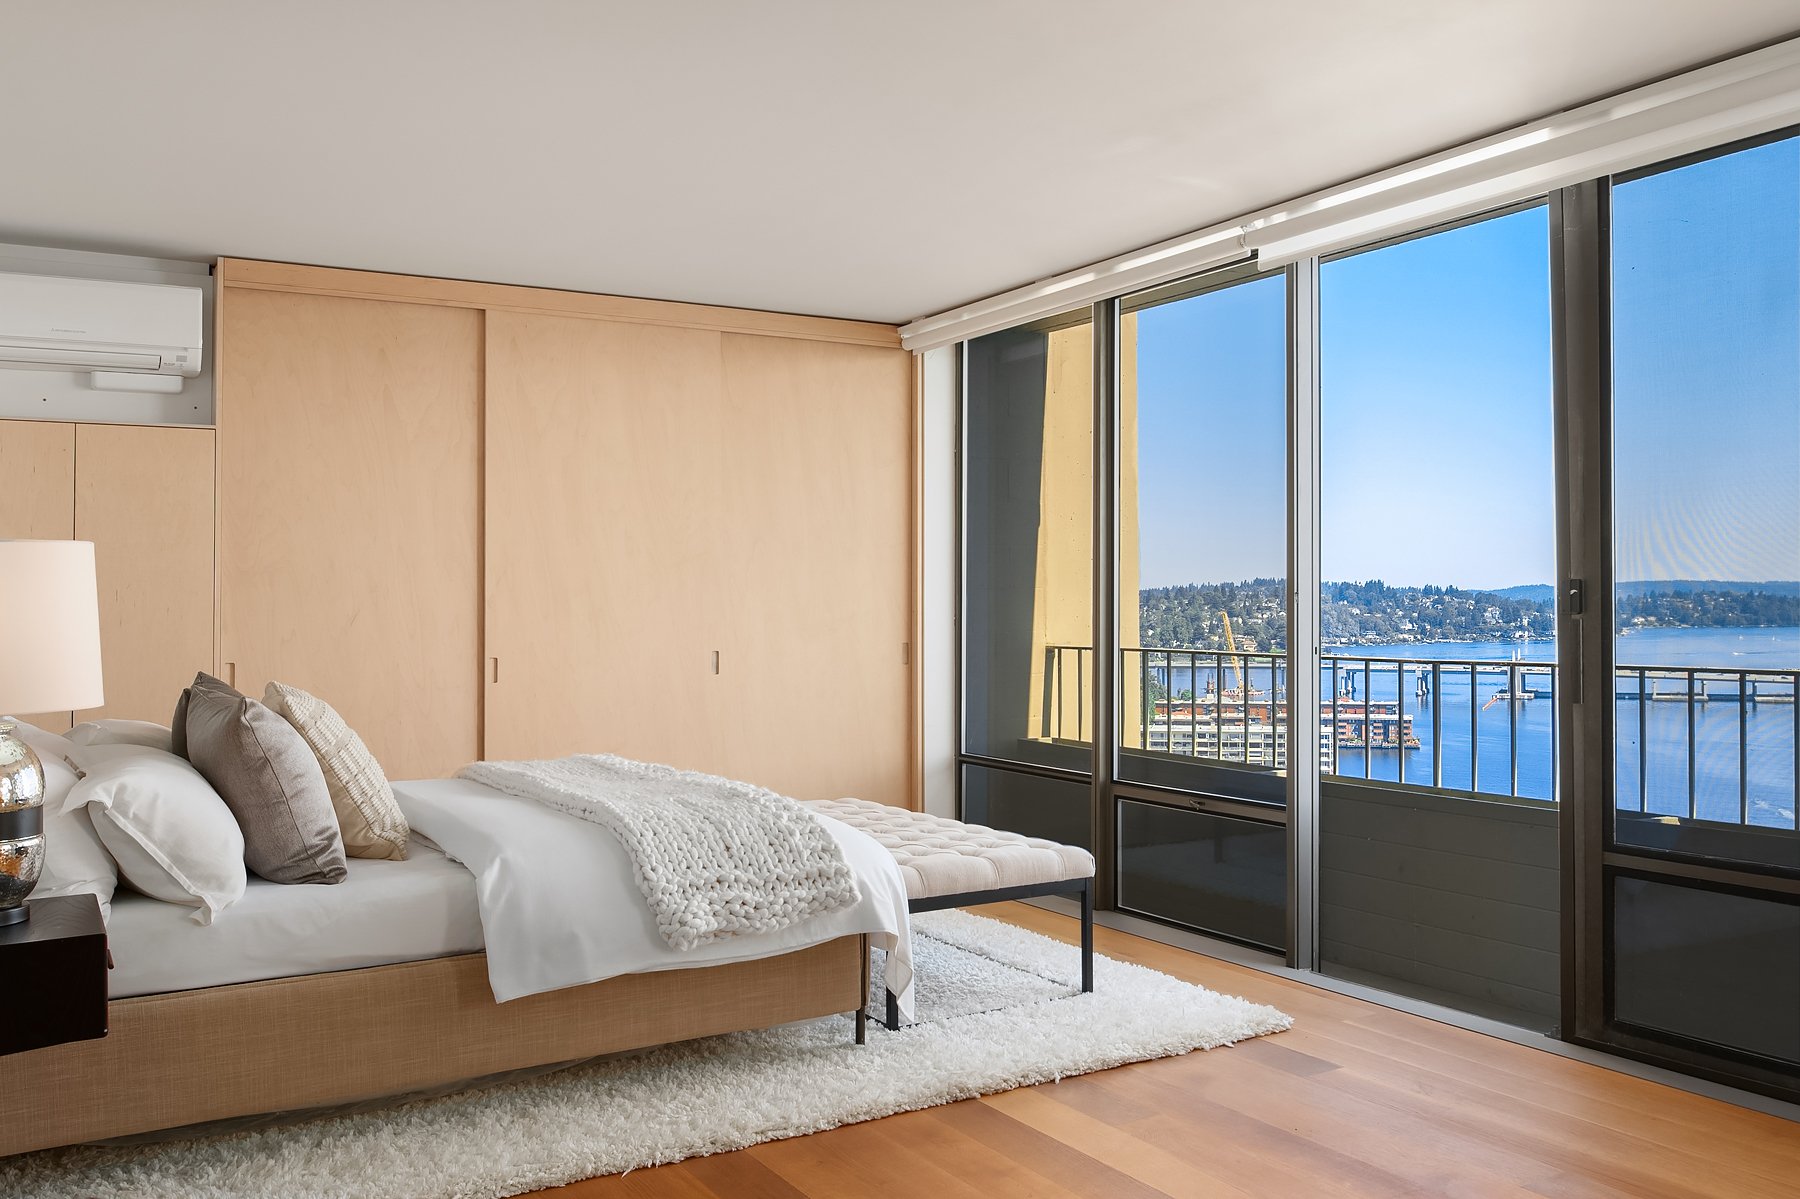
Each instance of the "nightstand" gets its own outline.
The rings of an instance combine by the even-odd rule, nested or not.
[[[0,992],[5,1011],[0,1016],[0,1055],[105,1036],[108,1030],[107,1017],[109,960],[106,933],[98,901],[92,894],[29,900],[30,920],[0,927]]]

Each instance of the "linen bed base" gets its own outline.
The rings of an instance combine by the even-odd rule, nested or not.
[[[866,936],[848,936],[777,956],[711,966],[627,975],[498,1004],[492,999],[484,953],[129,998],[110,1002],[107,1037],[29,1051],[3,1059],[11,1084],[0,1093],[0,1156],[256,1114],[331,1106],[411,1093],[512,1070],[854,1011],[857,1041],[862,1042],[869,964]]]

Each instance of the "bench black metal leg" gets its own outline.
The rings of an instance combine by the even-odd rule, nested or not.
[[[862,1047],[867,1042],[867,1002],[869,995],[871,964],[869,937],[866,933],[859,937],[861,974],[861,983],[858,994],[858,1003],[854,1014],[855,1044]]]
[[[1093,928],[1094,910],[1093,879],[1088,879],[1081,891],[1081,916],[1082,992],[1090,992],[1094,991],[1093,962]]]
[[[886,992],[886,1027],[891,1031],[898,1031],[900,1027],[900,1022],[897,997],[891,989]]]

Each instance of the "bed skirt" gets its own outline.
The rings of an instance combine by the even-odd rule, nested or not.
[[[770,958],[704,967],[629,975],[496,1004],[490,992],[484,953],[124,999],[110,1003],[106,1038],[23,1052],[3,1060],[10,1083],[0,1095],[0,1156],[249,1115],[337,1105],[415,1092],[506,1071],[862,1009],[868,990],[866,938],[851,936]]]

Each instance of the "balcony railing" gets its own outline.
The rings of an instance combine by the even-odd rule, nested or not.
[[[1617,805],[1649,814],[1800,830],[1800,671],[1690,669],[1647,666],[1619,666],[1615,672]]]
[[[1471,797],[1548,804],[1558,800],[1557,666],[1551,661],[1429,658],[1334,654],[1320,657],[1321,718],[1316,741],[1323,774],[1330,778],[1390,782]],[[1800,831],[1800,670],[1715,670],[1623,664],[1616,669],[1616,796],[1623,811]],[[1120,744],[1128,751],[1266,770],[1285,770],[1291,746],[1314,740],[1294,729],[1288,715],[1288,666],[1285,654],[1133,646],[1122,651]],[[1041,733],[1046,739],[1085,740],[1089,726],[1085,690],[1092,671],[1091,647],[1053,646],[1046,651]]]

